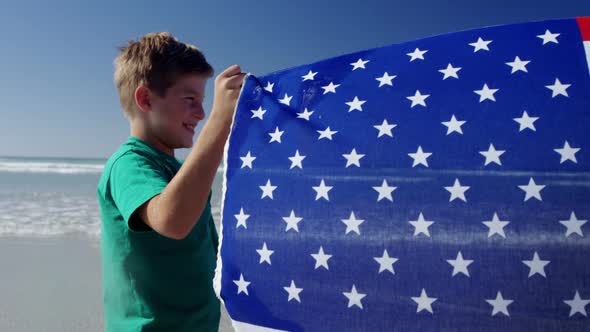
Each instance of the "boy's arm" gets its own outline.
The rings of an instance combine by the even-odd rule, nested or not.
[[[205,207],[217,169],[223,156],[224,145],[229,134],[234,110],[244,76],[239,66],[233,65],[220,74],[215,81],[215,87],[213,109],[194,146],[180,169],[170,182],[160,194],[155,196],[137,210],[142,220],[154,230],[164,236],[175,239],[183,239],[188,235],[198,220]]]

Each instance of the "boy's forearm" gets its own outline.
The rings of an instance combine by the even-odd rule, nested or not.
[[[180,238],[184,238],[194,226],[205,207],[207,200],[216,172],[223,157],[223,149],[230,131],[231,118],[225,114],[213,110],[208,120],[202,130],[193,148],[178,172],[160,195],[158,201],[159,217],[169,230]]]

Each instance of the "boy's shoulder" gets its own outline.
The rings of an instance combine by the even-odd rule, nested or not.
[[[164,177],[171,179],[181,166],[180,162],[175,158],[163,154],[136,137],[131,136],[128,140],[121,145],[116,152],[109,157],[106,162],[97,188],[99,192],[106,192],[106,188],[107,184],[111,178],[115,165],[117,174],[126,177],[131,177],[135,175],[140,171],[153,170],[156,176],[160,174]]]
[[[123,171],[132,171],[133,165],[138,165],[139,160],[145,162],[155,158],[149,153],[147,153],[143,147],[137,144],[134,139],[130,138],[127,141],[120,145],[118,149],[108,158],[104,165],[103,171],[98,186],[98,191],[105,191],[103,190],[111,176],[112,170],[116,164],[117,168]]]
[[[107,160],[104,165],[103,170],[98,184],[98,188],[99,193],[104,192],[104,188],[110,177],[112,170],[113,166],[124,156],[128,155],[130,156],[134,154],[133,148],[128,141],[120,146]]]
[[[130,138],[125,142],[119,146],[119,147],[107,160],[104,167],[103,175],[112,169],[115,164],[124,157],[123,160],[131,159],[136,158],[141,158],[150,159],[150,155],[142,152],[140,147]]]

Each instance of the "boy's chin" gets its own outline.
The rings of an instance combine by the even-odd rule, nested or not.
[[[189,135],[187,134],[189,133],[182,133],[182,135],[176,135],[175,140],[173,144],[175,145],[174,149],[179,149],[192,148],[194,144],[194,137]]]
[[[190,143],[189,143],[185,141],[183,143],[182,141],[175,144],[173,146],[173,150],[182,149],[188,149],[192,148],[193,144],[192,142]]]
[[[189,141],[184,142],[183,146],[180,148],[192,148],[194,144],[194,142],[192,140],[192,139]]]

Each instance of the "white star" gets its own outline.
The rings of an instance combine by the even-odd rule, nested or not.
[[[453,277],[459,273],[462,273],[469,277],[470,275],[469,276],[468,266],[473,263],[473,260],[465,260],[463,257],[461,252],[459,251],[457,255],[456,259],[448,259],[447,261],[450,265],[454,266],[453,267],[452,275]]]
[[[427,158],[431,156],[432,154],[433,153],[428,153],[423,151],[420,145],[415,153],[408,153],[409,156],[413,159],[413,163],[412,167],[414,167],[420,164],[429,167],[427,160]]]
[[[361,301],[361,300],[367,295],[362,293],[358,293],[354,284],[353,285],[351,291],[352,292],[343,292],[343,295],[347,297],[348,299],[348,308],[353,307],[351,306],[355,305],[362,309],[363,307]]]
[[[424,60],[424,54],[429,51],[427,50],[423,50],[423,51],[418,48],[416,48],[413,52],[409,53],[406,54],[411,57],[410,62],[415,61],[413,60],[419,59]]]
[[[240,279],[238,280],[233,280],[234,283],[238,286],[238,290],[237,294],[244,293],[249,296],[247,287],[249,286],[251,282],[249,282],[245,281],[242,274],[240,274]]]
[[[295,167],[299,167],[300,169],[304,168],[302,166],[302,161],[307,157],[305,156],[300,155],[298,150],[296,150],[296,152],[294,156],[290,157],[288,157],[291,162],[290,170],[291,169]]]
[[[429,229],[428,228],[435,222],[431,221],[426,221],[422,213],[420,212],[418,219],[418,220],[413,221],[409,221],[409,223],[415,228],[414,230],[414,234],[412,235],[416,236],[422,233],[427,236],[430,237]]]
[[[364,157],[366,155],[362,154],[357,154],[356,149],[353,148],[353,149],[350,154],[343,154],[342,156],[347,160],[346,167],[353,165],[360,167],[360,159]]]
[[[542,202],[542,198],[540,192],[545,186],[546,185],[537,185],[532,177],[531,177],[529,181],[528,185],[519,185],[518,187],[527,193],[526,194],[524,200],[525,201],[526,201],[533,197]]]
[[[330,186],[326,186],[323,178],[319,186],[313,186],[313,188],[316,192],[316,196],[315,201],[320,200],[318,199],[323,198],[328,201],[329,201],[329,197],[328,192],[334,187]]]
[[[563,225],[567,228],[565,236],[567,237],[572,234],[575,233],[583,237],[583,233],[580,227],[587,223],[587,220],[578,220],[573,210],[570,215],[570,219],[568,220],[562,220],[558,222]]]
[[[465,192],[470,189],[470,186],[461,186],[459,179],[456,178],[454,183],[453,186],[448,186],[444,188],[451,193],[451,195],[449,201],[450,202],[458,198],[459,199],[465,202],[466,202]]]
[[[486,158],[484,167],[491,163],[495,163],[499,165],[502,165],[500,160],[500,156],[505,153],[505,150],[496,150],[493,144],[490,144],[489,149],[486,151],[480,151],[478,152]]]
[[[245,215],[243,208],[241,208],[239,214],[234,215],[237,221],[236,228],[236,229],[241,226],[242,226],[245,228],[247,228],[246,220],[251,216],[246,214]]]
[[[371,61],[367,60],[363,61],[360,57],[356,62],[352,63],[349,64],[353,66],[353,71],[359,68],[365,69],[365,64],[366,64]]]
[[[263,262],[267,262],[270,266],[271,264],[270,256],[275,252],[273,250],[269,250],[267,247],[266,242],[264,242],[263,245],[264,246],[260,249],[256,249],[256,250],[260,256],[260,259],[259,264],[262,264]]]
[[[262,199],[265,197],[270,197],[268,198],[273,199],[273,191],[278,187],[276,186],[272,186],[271,183],[270,179],[268,179],[266,184],[263,186],[259,186],[259,187],[263,192],[261,198]]]
[[[314,270],[320,268],[318,267],[323,267],[327,270],[329,270],[328,261],[332,256],[333,255],[329,255],[325,254],[322,246],[321,245],[317,254],[311,254],[311,255],[315,260],[316,261]]]
[[[260,118],[258,119],[263,120],[263,117],[266,112],[266,110],[263,110],[262,107],[260,107],[256,110],[252,110],[250,111],[254,114],[250,117],[253,118]]]
[[[538,117],[530,117],[525,110],[522,115],[522,117],[518,118],[514,118],[513,120],[520,124],[519,131],[520,132],[527,128],[536,131],[536,129],[534,125],[534,122],[540,118]]]
[[[317,73],[318,72],[313,72],[310,70],[307,75],[302,76],[303,80],[303,81],[310,80],[314,80],[315,76]]]
[[[379,83],[379,87],[383,87],[381,86],[386,85],[392,86],[392,80],[397,77],[396,75],[390,76],[389,76],[387,72],[385,72],[382,77],[375,78],[381,83]]]
[[[310,120],[310,116],[315,112],[313,111],[308,111],[307,107],[306,109],[305,107],[304,112],[297,113],[297,118],[298,118],[304,119],[308,121]]]
[[[393,264],[398,261],[398,258],[392,257],[389,256],[387,251],[385,248],[383,254],[381,257],[374,257],[374,260],[378,262],[379,264],[379,273],[383,272],[384,271],[389,271],[393,274],[395,274],[394,267],[393,269]]]
[[[324,94],[326,94],[330,92],[332,93],[336,93],[336,88],[340,86],[340,84],[333,84],[333,82],[330,82],[329,85],[321,87],[324,89],[323,95]]]
[[[478,39],[476,42],[470,43],[468,44],[474,47],[474,53],[479,51],[480,50],[484,50],[489,51],[488,45],[493,41],[491,40],[484,41],[481,37],[478,37]]]
[[[474,92],[480,96],[479,102],[481,103],[483,101],[487,100],[496,101],[494,95],[499,89],[489,89],[486,83],[483,87],[481,90],[474,90]]]
[[[353,100],[354,101],[346,102],[346,103],[349,107],[348,113],[354,110],[362,111],[362,105],[367,101],[365,100],[359,100],[356,95]]]
[[[410,96],[406,97],[408,99],[412,101],[411,108],[412,108],[417,105],[421,105],[425,107],[426,107],[426,105],[425,100],[431,95],[422,95],[419,90],[416,90],[416,92],[414,96]]]
[[[544,45],[551,42],[552,43],[558,44],[557,37],[561,34],[557,33],[551,33],[550,30],[547,29],[544,34],[540,35],[537,35],[537,37],[542,39],[543,41],[543,45]]]
[[[374,129],[375,127],[378,131],[379,129],[378,138],[384,135],[386,135],[392,137],[393,137],[392,130],[394,128],[398,125],[396,124],[389,124],[386,119],[384,119],[381,125],[374,125]]]
[[[530,268],[530,270],[528,276],[529,278],[534,275],[538,273],[544,277],[546,277],[546,275],[544,269],[545,266],[551,262],[548,260],[541,260],[537,252],[535,250],[532,260],[523,260],[522,262]]]
[[[558,78],[556,78],[554,84],[544,86],[552,91],[552,98],[553,98],[559,95],[562,95],[566,97],[569,97],[567,90],[571,85],[572,84],[562,84]]]
[[[565,161],[569,160],[577,164],[577,160],[575,154],[582,149],[578,148],[573,148],[569,145],[568,141],[565,141],[563,148],[555,149],[553,150],[556,152],[560,154],[561,155],[560,164],[565,162]]]
[[[363,223],[364,221],[365,220],[356,219],[354,212],[351,212],[350,217],[347,219],[340,220],[347,226],[346,229],[345,234],[347,234],[352,231],[353,231],[359,235],[360,235],[359,225]]]
[[[285,96],[281,99],[279,99],[279,103],[283,104],[287,106],[290,106],[291,99],[294,97],[290,96],[287,96],[289,95],[285,93]]]
[[[511,74],[512,74],[518,71],[528,72],[526,66],[526,65],[530,63],[532,61],[523,61],[517,56],[516,56],[513,62],[508,62],[505,64],[509,66],[513,69],[511,69]]]
[[[276,127],[275,131],[272,133],[268,133],[269,136],[271,136],[269,143],[276,142],[281,143],[281,137],[284,132],[285,131],[280,131],[278,127]]]
[[[393,191],[397,189],[397,187],[393,186],[389,186],[386,180],[384,179],[381,186],[376,186],[372,188],[377,191],[379,195],[377,199],[378,202],[383,199],[385,198],[389,200],[389,201],[393,201],[392,195],[391,195]]]
[[[333,135],[339,131],[332,131],[328,126],[325,130],[321,131],[320,130],[316,131],[321,135],[318,137],[318,141],[319,140],[323,138],[327,138],[328,140],[332,140],[332,135]]]
[[[285,231],[286,233],[289,229],[293,229],[297,232],[299,232],[298,225],[298,223],[303,220],[302,219],[301,217],[296,217],[294,210],[293,209],[288,217],[285,217],[281,218],[287,223]]]
[[[445,80],[450,77],[459,78],[457,72],[463,68],[459,67],[454,67],[449,63],[446,69],[441,69],[438,71],[444,74],[443,80]]]
[[[412,300],[418,304],[416,312],[418,313],[419,312],[423,310],[427,310],[428,312],[433,313],[433,310],[431,306],[433,302],[434,302],[438,299],[429,297],[428,296],[424,288],[423,288],[419,297],[412,297]]]
[[[574,314],[579,313],[584,316],[587,316],[586,308],[584,307],[590,303],[590,299],[582,299],[578,293],[577,289],[573,299],[571,300],[564,300],[563,302],[570,306],[570,310],[569,317],[573,316]]]
[[[248,151],[247,155],[243,157],[241,157],[239,158],[243,161],[242,162],[241,168],[248,167],[251,169],[252,169],[252,162],[257,158],[252,156],[251,155],[250,151]]]
[[[506,238],[506,236],[504,231],[504,227],[506,226],[511,222],[507,221],[501,221],[498,216],[496,212],[495,211],[493,217],[491,221],[483,221],[483,225],[484,224],[489,228],[488,237],[488,238],[494,235],[494,234],[498,234],[504,238]]]
[[[500,312],[507,316],[510,316],[507,307],[514,301],[512,300],[504,299],[500,291],[497,292],[497,297],[494,299],[486,299],[486,302],[493,306],[493,310],[491,316],[493,316]]]
[[[448,128],[447,131],[447,135],[452,134],[450,133],[456,132],[460,134],[463,134],[461,126],[467,122],[465,121],[458,121],[455,116],[454,113],[449,121],[443,122],[441,123]]]
[[[274,83],[268,82],[267,83],[266,87],[264,87],[264,91],[265,90],[271,93],[273,92]]]
[[[292,279],[290,286],[288,287],[283,287],[286,292],[287,290],[288,294],[288,301],[290,301],[293,299],[301,303],[300,296],[299,298],[299,293],[304,289],[302,288],[297,288],[293,280]]]

